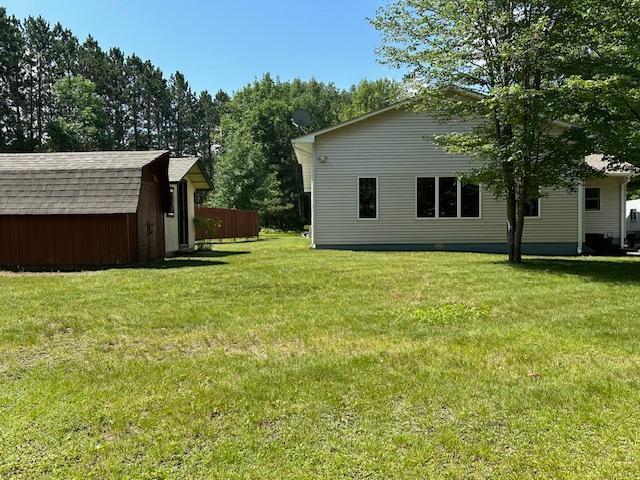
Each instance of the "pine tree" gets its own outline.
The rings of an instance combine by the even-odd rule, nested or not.
[[[0,6],[0,151],[23,151],[29,148],[26,142],[22,118],[23,109],[25,105],[23,67],[23,60],[25,53],[25,46],[20,27],[20,23],[14,16],[8,17],[4,8]]]
[[[26,20],[24,29],[26,42],[27,61],[28,97],[29,120],[30,126],[30,137],[35,142],[36,148],[42,147],[45,126],[51,116],[52,92],[52,87],[55,80],[53,68],[53,35],[49,24],[41,17],[30,17]]]
[[[53,47],[54,75],[57,80],[63,77],[68,78],[80,74],[79,61],[79,52],[80,46],[78,40],[70,30],[64,28],[60,23],[56,23],[53,28],[52,32],[53,38]]]
[[[116,149],[122,150],[126,149],[127,133],[126,129],[128,109],[127,102],[127,85],[126,62],[123,52],[118,48],[111,48],[106,57],[106,70],[104,73],[106,77],[105,93],[107,110],[109,115],[111,135]]]
[[[171,137],[171,145],[173,153],[179,157],[185,155],[194,155],[196,151],[194,131],[195,107],[195,97],[188,83],[181,72],[177,72],[171,76],[169,89],[171,110],[172,113],[170,121]]]
[[[128,148],[138,150],[148,148],[148,144],[142,138],[143,131],[144,89],[144,83],[143,79],[144,73],[144,63],[138,56],[132,55],[126,59],[126,102],[128,109],[128,115],[127,117],[130,134],[127,144]]]

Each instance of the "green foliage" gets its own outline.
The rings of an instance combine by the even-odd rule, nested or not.
[[[213,204],[220,207],[237,208],[256,208],[260,210],[262,224],[280,229],[301,228],[308,220],[308,197],[303,191],[301,171],[294,154],[290,139],[306,133],[291,123],[291,114],[301,107],[310,113],[313,121],[304,131],[312,131],[337,123],[342,119],[371,110],[385,107],[398,100],[401,90],[398,84],[389,80],[372,82],[364,81],[347,91],[341,91],[332,84],[327,84],[314,80],[304,81],[297,79],[290,82],[282,82],[267,75],[238,91],[225,106],[221,122],[221,132],[216,138],[222,149],[214,170],[214,185]]]
[[[96,93],[96,88],[93,82],[80,76],[63,78],[55,83],[53,89],[53,104],[58,117],[47,124],[47,132],[49,136],[48,146],[55,151],[86,151],[104,148],[105,140],[106,118],[103,101]]]
[[[309,198],[303,191],[301,171],[293,154],[290,139],[303,133],[291,124],[293,110],[304,107],[315,119],[309,130],[323,128],[348,117],[386,106],[398,99],[399,86],[388,80],[361,83],[346,91],[315,80],[282,82],[267,75],[237,92],[231,99],[223,90],[212,96],[208,91],[194,92],[182,73],[176,71],[168,80],[157,67],[134,54],[127,56],[117,47],[104,50],[90,34],[81,44],[71,31],[58,24],[52,26],[41,17],[26,19],[23,23],[12,17],[0,6],[0,151],[34,151],[48,149],[171,149],[173,156],[198,155],[208,175],[216,178],[214,188],[220,190],[211,201],[223,207],[258,208],[263,214],[262,220],[277,228],[297,228],[309,221]],[[101,100],[104,116],[98,114],[99,109],[93,94],[86,96],[79,85],[67,88],[71,98],[55,99],[54,85],[61,80],[81,77],[93,83],[95,96]],[[78,104],[78,108],[59,112],[57,102]]]
[[[315,121],[310,129],[320,128],[337,121],[342,99],[339,91],[333,86],[311,80],[307,83],[297,79],[292,82],[281,82],[268,75],[238,91],[226,105],[221,124],[221,133],[218,138],[223,150],[216,163],[214,178],[215,190],[213,200],[214,205],[230,208],[254,208],[260,210],[263,224],[277,227],[296,226],[302,223],[303,189],[300,169],[294,156],[290,138],[303,134],[291,123],[291,113],[298,108],[307,108]]]
[[[637,199],[640,198],[640,178],[635,177],[628,183],[627,188],[627,200]]]
[[[213,239],[218,238],[218,234],[220,229],[222,225],[222,221],[203,217],[196,216],[193,221],[196,229],[200,231],[204,234],[204,238],[209,239]]]
[[[640,296],[640,258],[535,258],[520,268],[510,268],[500,256],[456,253],[314,251],[302,237],[269,235],[262,241],[217,245],[214,249],[132,268],[70,274],[14,274],[0,271],[0,478],[23,479],[332,479],[411,480],[438,479],[632,479],[640,477],[640,445],[637,414],[640,324],[636,299]]]
[[[555,121],[567,118],[573,111],[566,94],[568,67],[566,60],[581,46],[573,33],[576,13],[581,7],[580,3],[562,0],[523,0],[514,2],[466,0],[397,0],[380,10],[373,23],[383,34],[384,43],[379,52],[387,63],[408,69],[413,88],[421,95],[415,107],[446,118],[466,119],[478,125],[472,131],[438,136],[434,140],[447,151],[469,155],[478,160],[477,167],[469,177],[481,182],[497,196],[506,198],[510,261],[520,263],[525,204],[546,188],[573,188],[590,173],[583,159],[594,146],[585,130],[560,126]],[[473,95],[460,94],[451,87],[482,93]]]
[[[24,81],[23,77],[24,73],[23,66],[25,51],[25,42],[20,29],[20,23],[16,18],[7,16],[4,8],[0,6],[0,151],[25,150],[29,148],[26,141],[22,120],[22,112],[26,102],[24,92],[21,87]]]
[[[103,100],[106,123],[106,131],[99,148],[112,149],[130,149],[171,148],[174,155],[192,154],[201,156],[211,172],[214,149],[210,138],[219,120],[219,114],[210,115],[207,100],[211,98],[207,92],[201,92],[199,103],[183,75],[177,72],[167,81],[160,70],[149,61],[144,61],[135,55],[126,56],[120,49],[114,47],[105,52],[90,34],[81,45],[71,31],[58,24],[52,26],[41,17],[29,17],[23,22],[7,16],[4,8],[0,7],[0,151],[30,151],[54,148],[76,148],[77,140],[67,136],[69,129],[58,122],[54,96],[54,84],[63,78],[83,77],[95,84],[95,93]],[[226,94],[219,92],[214,101],[213,112],[225,101]],[[55,145],[44,135],[47,128],[56,136]]]
[[[386,79],[379,79],[381,80],[371,81],[363,80],[359,83],[351,88],[349,92],[348,100],[340,112],[340,121],[345,121],[388,106],[398,102],[403,98],[403,90],[400,84],[394,80]]]
[[[565,91],[565,101],[570,102],[575,112],[571,120],[583,126],[595,141],[598,152],[605,154],[610,161],[631,163],[640,166],[640,44],[638,40],[640,36],[640,0],[619,0],[613,1],[585,0],[579,3],[574,13],[575,19],[569,31],[571,36],[575,38],[575,47],[570,56],[564,57],[568,74]]]
[[[276,215],[289,207],[282,197],[276,173],[267,162],[267,158],[261,145],[252,140],[252,132],[245,126],[232,123],[231,119],[226,119],[222,124],[223,129],[230,127],[225,137],[225,151],[216,161],[215,187],[211,201],[211,205],[217,207],[258,210],[264,223],[271,216]]]

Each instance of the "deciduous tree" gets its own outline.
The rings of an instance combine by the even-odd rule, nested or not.
[[[86,151],[104,148],[105,137],[106,119],[103,100],[97,95],[95,85],[91,81],[79,76],[62,78],[56,82],[53,89],[54,107],[57,117],[48,123],[47,130],[49,137],[49,148],[54,151]]]
[[[558,124],[557,120],[565,118],[572,111],[564,97],[567,66],[562,59],[576,50],[576,36],[571,34],[578,2],[563,0],[397,0],[380,10],[372,22],[383,33],[383,44],[379,52],[384,62],[407,69],[410,82],[419,95],[415,108],[434,112],[439,117],[475,120],[478,126],[470,131],[437,136],[434,140],[449,152],[466,154],[477,160],[476,167],[469,176],[479,181],[497,196],[506,200],[509,261],[516,264],[522,262],[522,240],[527,202],[539,196],[542,189],[573,188],[588,172],[583,157],[592,149],[583,131]],[[452,94],[451,87],[479,92],[474,96]]]

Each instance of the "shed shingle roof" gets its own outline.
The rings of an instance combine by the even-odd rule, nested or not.
[[[180,182],[189,171],[196,163],[198,161],[198,157],[193,156],[191,157],[171,158],[169,165],[169,182]]]
[[[174,183],[180,182],[184,178],[188,176],[196,189],[201,190],[208,190],[212,188],[209,180],[199,161],[198,157],[192,156],[190,157],[171,158],[169,165],[169,182]]]
[[[169,152],[163,151],[145,151],[143,152],[91,152],[20,154],[0,154],[0,215],[101,214],[136,213],[143,167]]]

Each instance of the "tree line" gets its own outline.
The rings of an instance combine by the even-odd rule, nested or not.
[[[313,116],[312,129],[321,128],[397,101],[401,94],[400,84],[389,80],[365,81],[345,91],[330,83],[296,80],[285,82],[266,75],[231,96],[221,90],[214,94],[207,91],[194,92],[183,74],[177,70],[167,79],[158,67],[134,54],[126,55],[117,47],[103,49],[91,35],[82,42],[68,29],[57,23],[53,26],[41,17],[29,17],[22,21],[9,14],[0,6],[0,152],[170,149],[173,156],[195,155],[199,157],[216,187],[208,202],[220,207],[259,209],[265,225],[290,228],[309,222],[306,196],[302,192],[301,174],[292,151],[290,139],[302,133],[290,121],[292,112],[298,108],[307,108]]]
[[[182,73],[176,72],[167,79],[159,68],[133,54],[127,56],[118,48],[102,49],[96,40],[89,36],[81,43],[73,33],[58,23],[52,26],[41,17],[29,17],[23,21],[7,15],[6,10],[0,6],[0,151],[26,152],[60,150],[133,150],[170,148],[175,155],[199,155],[210,165],[212,157],[212,134],[219,123],[222,108],[229,98],[222,90],[213,95],[206,91],[195,94]]]
[[[211,201],[213,205],[259,210],[264,224],[282,228],[299,228],[306,222],[310,222],[309,197],[303,193],[302,173],[293,151],[291,139],[307,132],[326,127],[392,104],[402,97],[403,91],[399,83],[389,80],[363,81],[347,90],[338,89],[335,85],[311,80],[278,81],[267,74],[238,91],[225,106],[225,111],[215,137],[221,148],[221,153],[217,158],[214,178],[215,186]],[[312,123],[302,130],[291,122],[291,113],[300,108],[306,109],[311,115]]]

